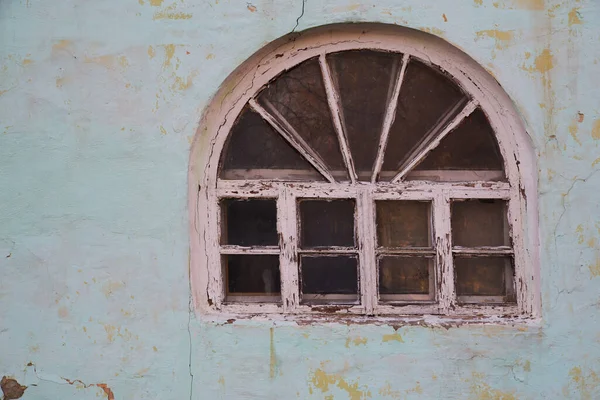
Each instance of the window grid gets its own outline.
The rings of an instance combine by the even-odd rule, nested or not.
[[[385,190],[379,185],[351,185],[341,188],[339,184],[321,183],[317,185],[280,182],[227,181],[219,181],[218,195],[220,199],[243,198],[277,198],[279,246],[255,246],[247,247],[227,245],[220,245],[220,254],[279,254],[282,304],[260,303],[262,311],[288,314],[307,313],[319,313],[336,310],[353,315],[433,314],[446,315],[468,315],[474,310],[484,310],[498,314],[515,313],[518,304],[461,304],[457,301],[453,263],[453,254],[502,255],[514,254],[510,246],[471,248],[453,247],[451,241],[451,201],[463,199],[498,199],[507,200],[510,206],[507,183],[483,184],[476,185],[466,184],[431,183],[426,192],[418,185],[410,190],[402,190],[402,184],[391,185]],[[433,229],[434,269],[434,300],[430,302],[403,301],[383,302],[378,301],[377,256],[381,253],[394,253],[395,249],[379,251],[376,246],[376,228],[375,203],[379,200],[414,200],[431,202],[431,224]],[[345,304],[317,305],[300,304],[301,294],[299,274],[300,254],[337,252],[345,254],[357,252],[359,260],[360,300],[358,305]],[[299,249],[299,224],[298,201],[304,199],[354,199],[356,203],[355,225],[357,249],[340,249],[305,250]],[[251,308],[257,304],[239,302],[233,303],[223,302],[224,309],[238,309]],[[396,253],[417,254],[419,250],[407,249],[406,251],[396,249]],[[414,185],[405,182],[407,189]]]

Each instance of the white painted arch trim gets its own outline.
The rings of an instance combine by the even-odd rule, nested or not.
[[[262,48],[241,65],[225,80],[205,111],[191,148],[189,171],[190,255],[190,282],[195,310],[202,315],[216,314],[223,316],[223,310],[216,310],[211,304],[208,289],[216,285],[220,287],[220,279],[209,274],[209,266],[217,262],[218,250],[213,248],[218,238],[210,238],[209,232],[217,232],[215,211],[210,205],[216,204],[218,167],[220,155],[232,125],[246,103],[266,84],[283,71],[320,54],[338,51],[362,49],[377,49],[402,53],[438,66],[449,74],[480,104],[496,133],[510,187],[509,219],[512,224],[515,256],[517,268],[516,281],[519,314],[525,318],[540,317],[540,282],[537,195],[537,172],[534,149],[520,116],[511,100],[495,79],[469,56],[445,41],[430,34],[398,26],[378,24],[335,24],[316,28],[283,37]],[[264,312],[273,312],[271,305],[264,305]],[[236,315],[234,307],[229,314]]]

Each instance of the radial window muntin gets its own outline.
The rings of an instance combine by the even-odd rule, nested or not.
[[[528,206],[524,194],[532,191],[534,184],[520,173],[519,166],[531,167],[531,161],[525,147],[520,153],[518,144],[524,131],[501,89],[492,87],[496,83],[470,60],[445,43],[428,35],[404,29],[399,36],[375,29],[360,32],[355,28],[338,30],[333,36],[315,32],[281,45],[260,58],[264,61],[246,68],[247,74],[237,79],[241,96],[228,99],[222,107],[211,107],[204,121],[205,128],[212,126],[210,152],[197,151],[205,156],[203,175],[191,173],[198,179],[200,196],[193,202],[198,209],[194,216],[196,232],[202,234],[197,245],[192,242],[192,255],[195,249],[204,253],[192,267],[192,280],[197,307],[207,312],[244,314],[248,313],[317,314],[325,311],[345,314],[388,315],[433,314],[452,316],[495,315],[534,316],[539,303],[533,283],[535,272],[535,256],[523,249],[525,242],[535,244],[533,229],[525,231],[523,223],[536,220],[527,217]],[[379,182],[375,172],[370,180],[361,180],[354,171],[347,142],[339,147],[348,173],[347,179],[336,178],[317,159],[310,160],[310,152],[304,155],[324,178],[320,181],[292,181],[265,179],[218,179],[219,156],[234,122],[244,107],[250,106],[267,120],[270,116],[256,100],[264,86],[282,72],[312,58],[319,59],[336,134],[343,140],[343,121],[336,117],[339,101],[331,87],[332,80],[327,78],[327,54],[361,49],[400,53],[404,60],[411,59],[430,63],[452,77],[469,97],[468,101],[461,105],[459,113],[467,114],[478,107],[484,112],[495,132],[505,165],[506,181],[439,182],[401,179],[417,164],[415,157],[407,160],[390,182]],[[359,264],[359,301],[355,304],[311,304],[302,299],[298,263],[303,250],[299,248],[297,215],[298,201],[303,199],[354,199],[357,209],[355,223],[357,246],[355,253]],[[246,248],[218,244],[220,222],[217,207],[220,198],[275,198],[277,203],[279,246],[266,248]],[[471,199],[496,199],[506,201],[512,245],[485,249],[474,249],[452,246],[449,234],[451,227],[450,209],[452,202]],[[281,280],[281,302],[238,302],[227,299],[220,258],[228,254],[263,254],[279,255]],[[386,250],[378,247],[375,220],[375,201],[428,201],[431,206],[431,223],[432,245],[430,249],[396,249]],[[453,257],[508,256],[514,260],[513,302],[506,302],[491,295],[486,301],[479,297],[476,304],[467,296],[457,296],[454,279]],[[377,257],[384,255],[420,255],[434,258],[434,266],[429,277],[434,292],[430,299],[413,299],[398,297],[396,301],[382,301],[378,295]],[[283,137],[287,132],[275,121],[270,121]],[[383,161],[378,154],[374,169],[381,168]],[[323,45],[314,37],[330,42]],[[358,34],[361,42],[354,41]]]

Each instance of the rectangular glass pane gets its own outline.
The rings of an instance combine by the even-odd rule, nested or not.
[[[431,279],[433,278],[433,259],[424,257],[392,256],[384,256],[379,259],[379,291],[380,295],[429,295],[432,291]]]
[[[226,255],[222,257],[223,267],[225,274],[225,280],[226,294],[229,300],[237,301],[235,296],[273,296],[275,299],[267,301],[279,301],[280,291],[280,282],[279,259],[279,255]]]
[[[254,199],[250,200],[234,199],[225,199],[221,201],[222,220],[221,223],[221,244],[247,246],[255,246],[278,245],[276,201],[272,199]]]
[[[431,246],[430,212],[430,203],[419,201],[376,201],[376,214],[378,245],[382,247],[427,247]]]
[[[348,255],[330,255],[326,256],[301,256],[301,285],[303,302],[312,302],[321,300],[341,302],[339,300],[347,300],[342,302],[355,303],[358,299],[358,265],[356,256]]]
[[[497,296],[502,297],[504,302],[513,301],[514,291],[513,287],[514,277],[514,269],[511,257],[485,256],[479,257],[455,257],[454,262],[457,296]]]
[[[299,202],[301,231],[300,240],[300,244],[302,248],[310,248],[336,246],[355,247],[354,225],[355,201],[351,199],[345,199],[343,200],[303,200]]]
[[[452,241],[455,246],[473,247],[484,246],[500,246],[509,245],[508,224],[506,213],[506,201],[502,200],[484,199],[478,200],[477,199],[464,201],[454,201],[451,207]]]

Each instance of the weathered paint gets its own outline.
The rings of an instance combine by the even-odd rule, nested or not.
[[[14,0],[0,2],[0,354],[0,376],[26,387],[22,399],[98,399],[266,398],[470,398],[475,399],[600,398],[598,311],[600,208],[597,198],[600,134],[600,93],[596,82],[600,72],[600,4],[592,0],[470,0],[460,1],[386,0],[370,3],[351,1],[203,1],[143,0],[94,2]],[[189,309],[187,175],[189,149],[205,107],[221,83],[242,62],[267,43],[287,33],[333,22],[369,21],[405,25],[441,36],[491,71],[520,111],[537,154],[539,202],[542,320],[537,326],[470,325],[441,327],[352,324],[304,324],[259,320],[208,322]],[[510,43],[491,35],[477,32],[514,32]],[[383,338],[398,333],[404,342]]]

